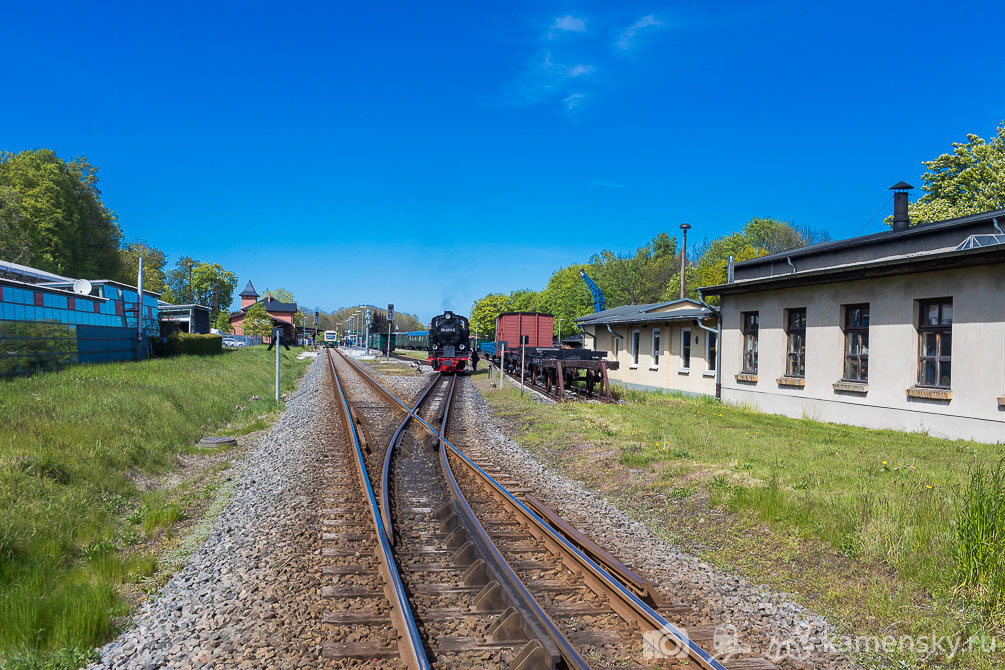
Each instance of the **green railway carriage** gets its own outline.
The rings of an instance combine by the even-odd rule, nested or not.
[[[423,330],[421,331],[411,331],[403,334],[404,338],[399,346],[403,348],[415,350],[428,350],[428,331]]]
[[[369,343],[370,348],[386,351],[388,337],[388,333],[371,333]],[[398,333],[391,333],[391,343],[393,348],[403,348],[407,333]]]

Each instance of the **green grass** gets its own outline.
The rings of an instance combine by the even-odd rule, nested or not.
[[[170,470],[179,451],[193,450],[195,442],[212,430],[228,426],[236,432],[278,408],[271,398],[274,381],[274,353],[257,346],[208,357],[186,356],[141,362],[77,366],[54,373],[0,381],[0,664],[23,668],[73,667],[112,632],[113,620],[128,610],[116,591],[118,585],[152,573],[157,564],[152,558],[122,550],[169,527],[183,516],[183,506],[154,492],[141,493],[134,481]],[[295,360],[296,351],[282,352],[283,388],[290,390],[309,362]]]
[[[424,362],[428,361],[428,352],[419,350],[395,349],[394,353],[398,355],[410,358]]]
[[[494,390],[483,384],[480,389],[501,416],[509,421],[521,443],[613,499],[637,508],[637,516],[671,522],[670,531],[682,542],[692,540],[699,553],[713,541],[721,548],[705,558],[787,589],[805,589],[811,603],[850,625],[881,632],[911,633],[927,629],[954,635],[1001,635],[1005,596],[1005,469],[1000,464],[1001,446],[937,439],[925,435],[867,429],[763,414],[705,398],[696,399],[626,391],[624,405],[563,404],[540,405],[521,398],[516,390]],[[807,566],[815,574],[778,576],[798,569],[801,554],[821,556],[822,565]],[[707,532],[691,522],[691,515],[704,517],[710,508],[721,527]],[[734,551],[724,537],[747,553]]]

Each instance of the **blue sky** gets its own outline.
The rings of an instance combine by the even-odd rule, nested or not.
[[[772,216],[829,230],[835,239],[880,230],[885,211],[865,225],[889,197],[888,186],[902,179],[920,187],[921,161],[935,157],[971,131],[987,137],[1005,116],[1005,54],[988,29],[1005,21],[1001,2],[897,3],[694,2],[284,3],[235,0],[197,3],[75,2],[9,2],[0,11],[3,102],[0,106],[0,150],[50,147],[63,157],[85,155],[99,167],[104,200],[118,214],[126,239],[145,238],[175,259],[182,254],[219,262],[259,288],[285,286],[308,307],[391,302],[426,319],[446,308],[467,313],[473,300],[491,291],[543,287],[555,267],[581,261],[604,247],[626,252],[686,220],[697,238],[727,233],[754,216]]]

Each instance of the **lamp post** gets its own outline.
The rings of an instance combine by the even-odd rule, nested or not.
[[[192,305],[192,270],[195,263],[189,262],[187,265],[189,278],[188,285],[188,303]]]
[[[680,298],[683,299],[686,293],[685,284],[686,283],[685,274],[687,261],[686,252],[686,240],[687,232],[691,227],[688,223],[683,223],[680,227],[683,233],[683,237],[681,255],[681,270],[680,293]]]

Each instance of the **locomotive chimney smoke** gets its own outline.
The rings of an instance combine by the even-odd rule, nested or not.
[[[902,181],[889,188],[894,191],[894,212],[892,224],[893,231],[904,231],[908,229],[910,225],[910,220],[908,212],[908,191],[914,187]]]

